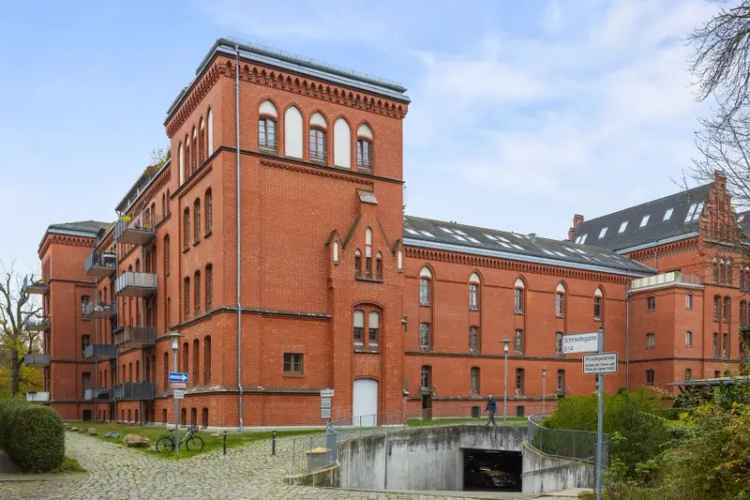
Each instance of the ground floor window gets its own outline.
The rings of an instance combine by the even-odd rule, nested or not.
[[[162,420],[165,425],[168,421],[168,413],[166,408],[162,410]]]
[[[522,417],[525,416],[525,407],[523,406],[517,406],[516,409],[516,416]]]
[[[208,408],[203,408],[202,411],[202,426],[205,428],[207,428],[209,419],[208,418]]]

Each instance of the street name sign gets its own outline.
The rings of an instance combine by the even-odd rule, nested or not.
[[[583,357],[584,373],[587,374],[598,374],[615,373],[617,370],[617,353],[603,353],[601,354],[586,355]]]
[[[562,350],[564,354],[573,353],[598,352],[598,344],[599,332],[593,332],[591,333],[587,333],[568,335],[563,336]]]
[[[186,389],[186,386],[187,384],[183,382],[172,382],[168,385],[173,389]]]
[[[186,372],[169,372],[169,377],[168,375],[169,382],[179,382],[186,383],[188,380],[188,373]]]
[[[173,391],[173,395],[174,399],[179,400],[180,400],[184,399],[185,391],[182,389],[176,389]]]
[[[332,398],[334,395],[334,389],[324,389],[320,391],[321,403],[321,419],[330,419],[332,412]]]

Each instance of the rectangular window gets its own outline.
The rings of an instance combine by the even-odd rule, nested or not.
[[[82,295],[80,301],[81,314],[85,314],[89,303],[90,303],[90,296],[86,295]]]
[[[655,333],[647,333],[646,336],[646,349],[651,349],[655,348],[656,344],[656,340]]]
[[[303,375],[303,354],[299,353],[283,353],[283,368],[284,374],[289,375]]]
[[[715,332],[714,334],[713,332],[712,345],[713,357],[715,358],[719,358],[720,351],[719,338],[719,334]]]
[[[641,228],[647,225],[649,221],[650,217],[650,215],[645,215],[642,219],[640,225]]]
[[[605,227],[601,229],[598,236],[598,239],[601,239],[605,237],[607,233],[608,227]]]
[[[421,367],[420,376],[420,388],[432,388],[431,377],[431,366],[426,365]]]
[[[693,344],[693,335],[692,331],[686,331],[685,334],[685,345],[690,348]]]
[[[477,367],[471,367],[471,381],[470,379],[471,386],[471,394],[480,394],[480,369]]]
[[[362,346],[364,343],[364,313],[361,311],[355,311],[353,315],[353,341],[356,346]]]
[[[730,347],[729,334],[724,332],[723,336],[722,349],[722,358],[727,359],[730,357]]]
[[[514,312],[519,314],[523,313],[524,309],[523,292],[524,288],[518,288],[518,287],[514,289]]]
[[[370,312],[368,316],[368,343],[372,348],[377,348],[379,340],[379,320],[380,316],[378,312]]]
[[[524,331],[521,329],[516,329],[514,335],[514,349],[516,352],[523,353],[524,351]]]
[[[565,369],[558,369],[557,374],[557,386],[556,390],[558,395],[565,395],[566,391],[565,373]]]
[[[480,339],[479,328],[475,326],[471,326],[469,329],[469,351],[472,353],[480,353]]]
[[[428,323],[420,323],[419,333],[420,349],[423,350],[431,350],[431,325]]]
[[[419,295],[420,305],[428,306],[431,302],[430,291],[430,281],[428,278],[422,277],[420,281]]]
[[[205,276],[205,295],[206,311],[210,311],[212,307],[213,297],[213,270],[212,265],[206,265]]]
[[[655,371],[652,369],[647,369],[646,372],[646,385],[654,386],[655,382]]]
[[[684,380],[688,381],[692,379],[692,369],[688,368],[686,368],[684,374]]]
[[[555,352],[558,354],[563,354],[563,333],[561,332],[556,332],[555,335]]]
[[[647,297],[647,307],[648,311],[655,311],[656,307],[656,301],[654,296],[651,296]]]
[[[516,368],[515,373],[515,385],[516,395],[524,395],[525,377],[525,370],[522,368]]]
[[[687,294],[685,297],[685,305],[687,310],[692,310],[693,308],[693,295],[691,294]]]
[[[469,285],[469,306],[470,310],[479,310],[479,287],[477,284],[473,283]]]

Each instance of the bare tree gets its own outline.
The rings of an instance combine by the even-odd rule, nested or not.
[[[32,327],[32,322],[42,319],[42,307],[34,302],[26,288],[33,283],[33,275],[19,275],[12,267],[0,275],[0,347],[9,363],[10,375],[10,390],[12,397],[18,393],[21,381],[21,373],[25,354],[30,353],[38,346],[41,333],[36,329]]]
[[[721,170],[727,178],[727,186],[739,206],[750,206],[750,0],[743,0],[737,7],[723,9],[702,27],[693,32],[689,39],[696,49],[691,69],[697,77],[702,101],[712,96],[718,104],[716,117],[702,121],[702,130],[696,133],[696,142],[700,156],[694,163],[692,175],[698,181],[709,181],[713,179],[715,170]]]

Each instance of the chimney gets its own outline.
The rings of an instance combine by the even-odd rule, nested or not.
[[[717,187],[724,188],[725,188],[726,184],[726,177],[721,170],[718,169],[714,171],[714,181]]]
[[[568,230],[568,241],[574,241],[576,237],[576,230],[579,225],[584,222],[584,216],[580,214],[575,214],[573,218],[573,223],[572,227]]]

